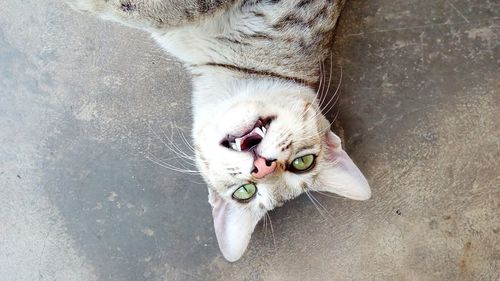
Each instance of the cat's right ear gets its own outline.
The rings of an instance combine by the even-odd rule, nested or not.
[[[212,212],[215,231],[219,246],[222,253],[226,260],[233,262],[241,258],[247,247],[254,229],[260,218],[248,208],[239,208],[232,202],[228,202],[215,192],[209,188],[209,202],[212,206]]]

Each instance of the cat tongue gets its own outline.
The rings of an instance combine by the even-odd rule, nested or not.
[[[256,127],[250,132],[240,137],[235,139],[233,149],[240,151],[248,151],[259,144],[263,138],[264,137],[264,133],[260,127]]]

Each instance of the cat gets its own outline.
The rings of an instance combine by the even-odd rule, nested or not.
[[[69,0],[76,9],[93,13],[102,18],[114,21],[149,32],[161,47],[180,60],[193,76],[193,126],[192,133],[197,167],[207,184],[216,235],[222,255],[230,262],[240,259],[247,247],[256,224],[268,212],[307,191],[331,192],[354,200],[368,200],[371,195],[369,183],[341,146],[341,139],[331,131],[329,122],[321,112],[317,93],[326,87],[320,80],[320,65],[329,55],[335,25],[345,0]]]

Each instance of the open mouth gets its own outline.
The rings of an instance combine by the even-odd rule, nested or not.
[[[268,117],[264,118],[259,118],[256,122],[254,126],[241,135],[237,136],[229,135],[221,141],[221,145],[234,150],[239,151],[249,151],[253,149],[261,142],[265,135],[274,117]]]

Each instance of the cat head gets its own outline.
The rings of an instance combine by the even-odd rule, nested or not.
[[[193,129],[197,165],[208,186],[216,234],[221,251],[227,260],[236,261],[242,256],[249,242],[252,233],[259,220],[269,211],[298,196],[306,191],[319,191],[335,193],[348,198],[358,200],[366,200],[372,195],[369,186],[363,175],[342,148],[340,138],[330,130],[330,124],[320,111],[315,91],[297,84],[270,80],[245,80],[220,87],[221,92],[215,93],[210,101],[200,102],[196,111]]]

